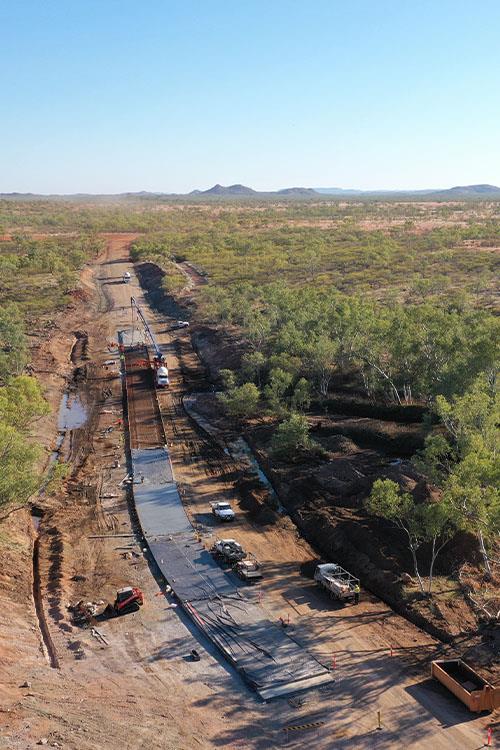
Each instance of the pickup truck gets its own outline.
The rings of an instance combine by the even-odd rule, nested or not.
[[[231,564],[241,561],[246,557],[246,553],[240,544],[233,539],[222,539],[216,541],[210,551],[215,558]]]
[[[238,575],[240,579],[248,583],[252,583],[263,578],[261,565],[255,560],[243,560],[236,563],[233,567],[233,571]]]
[[[156,371],[156,386],[159,388],[166,388],[169,384],[169,377],[168,368],[165,366],[160,366]]]
[[[225,522],[234,520],[235,514],[228,502],[215,502],[211,504],[212,514],[220,520]]]
[[[319,564],[315,569],[314,579],[319,585],[326,589],[332,598],[344,601],[354,600],[357,603],[359,599],[360,588],[358,579],[353,576],[347,571],[339,565],[334,563]]]

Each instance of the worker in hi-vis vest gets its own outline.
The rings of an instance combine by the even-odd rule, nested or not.
[[[354,596],[355,604],[357,604],[359,603],[360,595],[360,587],[357,583],[354,587]]]

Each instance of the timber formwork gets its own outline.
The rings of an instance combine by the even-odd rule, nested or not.
[[[149,358],[147,349],[143,345],[125,350],[125,372],[129,427],[130,449],[153,448],[164,445],[166,441],[154,384],[154,373],[149,364]]]

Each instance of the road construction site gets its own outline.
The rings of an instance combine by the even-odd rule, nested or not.
[[[10,703],[0,688],[3,711],[9,710],[9,728],[1,735],[14,750],[34,746],[41,733],[70,749],[223,747],[262,750],[275,747],[360,748],[476,749],[484,745],[492,716],[472,714],[430,676],[430,661],[448,654],[445,646],[402,618],[365,590],[358,605],[335,603],[300,571],[318,557],[285,514],[275,524],[259,525],[243,510],[235,482],[244,470],[238,459],[224,452],[185,412],[182,399],[188,393],[187,370],[201,383],[205,372],[191,345],[189,329],[174,329],[173,320],[154,312],[143,293],[127,254],[130,237],[108,237],[108,248],[93,268],[96,299],[101,301],[93,323],[89,322],[89,352],[93,365],[94,412],[86,459],[76,467],[65,495],[41,520],[39,550],[40,595],[59,668],[53,669],[40,651],[36,657],[36,630],[23,636],[27,645],[8,674]],[[146,598],[140,611],[98,624],[98,637],[74,625],[64,603],[81,598],[110,600],[118,588],[137,584]],[[263,580],[247,588],[209,556],[210,546],[221,536],[232,536],[263,564]],[[168,362],[170,387],[156,392],[143,332],[132,316],[130,297],[135,296]],[[236,519],[222,530],[211,512],[210,502],[229,501],[236,513]],[[127,332],[123,363],[115,347],[121,332]],[[27,675],[32,688],[19,689],[20,674]],[[129,285],[120,281],[127,270],[132,275]]]
[[[204,635],[212,641],[227,660],[264,699],[291,694],[310,688],[332,683],[330,668],[316,660],[285,631],[285,622],[281,627],[272,622],[255,600],[240,589],[230,575],[223,572],[209,553],[187,517],[174,478],[160,411],[158,407],[148,348],[142,345],[125,347],[124,358],[127,408],[135,506],[144,536],[157,565],[178,600]]]

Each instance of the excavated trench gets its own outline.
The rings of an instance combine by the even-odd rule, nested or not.
[[[39,562],[40,554],[40,538],[39,529],[43,514],[41,510],[36,506],[32,506],[32,519],[35,536],[33,547],[33,563],[32,592],[35,610],[37,616],[39,629],[41,636],[42,646],[42,650],[48,659],[49,663],[52,668],[59,669],[60,665],[55,647],[51,637],[47,622],[43,605],[43,599],[40,572],[40,566]]]

